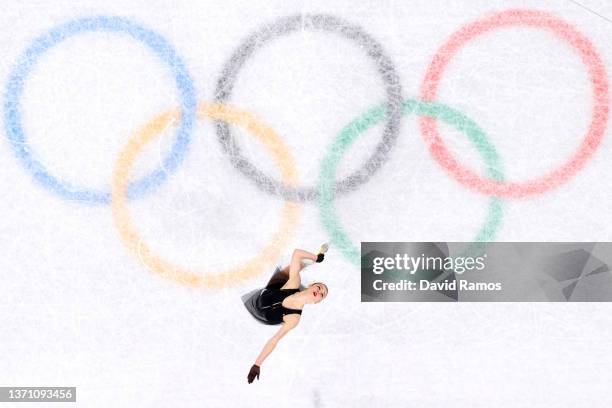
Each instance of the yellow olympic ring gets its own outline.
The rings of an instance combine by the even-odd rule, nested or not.
[[[280,226],[267,246],[256,256],[245,264],[233,268],[225,272],[212,274],[201,271],[194,272],[172,264],[154,254],[148,246],[140,237],[130,218],[126,194],[130,174],[137,156],[147,144],[180,117],[179,110],[172,110],[159,115],[137,132],[128,142],[121,152],[114,168],[111,187],[111,205],[114,223],[127,247],[136,254],[147,267],[165,278],[190,287],[220,288],[229,286],[253,277],[269,266],[280,256],[281,248],[295,230],[301,209],[298,203],[286,201],[282,209]],[[252,114],[223,105],[202,103],[198,107],[198,116],[200,120],[207,118],[219,120],[240,126],[259,139],[273,155],[276,163],[280,168],[283,180],[287,185],[298,186],[298,178],[294,160],[288,148],[274,130],[258,121]]]

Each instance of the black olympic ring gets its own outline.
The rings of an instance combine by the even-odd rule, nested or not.
[[[382,139],[378,144],[374,152],[360,169],[334,185],[334,194],[350,192],[369,180],[387,158],[389,152],[394,145],[399,133],[402,114],[402,93],[399,77],[391,60],[385,53],[381,44],[360,27],[333,16],[324,14],[304,15],[300,14],[281,18],[260,28],[240,44],[226,63],[218,80],[215,93],[215,102],[223,104],[228,103],[239,71],[253,54],[267,42],[298,30],[321,30],[338,34],[357,43],[374,61],[385,85],[387,119]],[[225,152],[229,155],[234,166],[245,175],[253,180],[259,188],[269,193],[282,196],[285,200],[298,201],[308,201],[318,199],[319,193],[314,187],[292,187],[271,178],[257,168],[241,154],[227,122],[216,121],[217,136]]]

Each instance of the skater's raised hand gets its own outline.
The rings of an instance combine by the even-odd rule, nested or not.
[[[327,243],[325,243],[321,245],[319,252],[317,255],[317,257],[316,262],[319,263],[323,261],[324,259],[324,254],[329,248],[329,244]]]
[[[254,364],[251,368],[247,377],[247,378],[249,384],[253,382],[255,378],[259,379],[260,372],[260,368],[259,366]]]

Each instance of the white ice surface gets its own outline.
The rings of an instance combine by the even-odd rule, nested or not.
[[[612,304],[483,303],[463,304],[360,304],[359,270],[332,247],[323,263],[304,270],[305,282],[326,281],[330,297],[317,306],[307,306],[297,329],[284,338],[262,367],[261,380],[248,386],[245,375],[274,328],[258,325],[242,306],[239,295],[265,282],[272,270],[264,270],[249,282],[221,290],[185,288],[148,270],[120,241],[108,206],[87,206],[63,200],[35,182],[12,153],[3,125],[0,143],[0,249],[0,386],[77,386],[79,407],[531,407],[612,407]],[[0,86],[4,89],[9,72],[31,40],[57,24],[77,17],[100,14],[126,16],[161,33],[178,49],[194,79],[199,101],[210,101],[223,64],[243,38],[267,22],[294,13],[329,13],[360,25],[381,42],[396,65],[405,97],[416,97],[429,62],[440,45],[459,27],[488,13],[513,8],[544,9],[568,21],[592,40],[610,72],[612,68],[612,23],[571,1],[492,0],[330,1],[192,1],[132,0],[28,2],[9,0],[0,5]],[[46,53],[28,79],[22,102],[24,126],[35,154],[57,177],[90,188],[108,188],[118,152],[135,131],[157,114],[178,104],[178,94],[166,67],[137,42],[121,36],[86,34],[61,43]],[[514,27],[484,36],[463,49],[444,76],[438,98],[478,122],[501,155],[509,180],[524,180],[556,168],[577,148],[589,122],[592,93],[581,58],[549,32]],[[294,155],[302,185],[314,186],[327,146],[346,123],[384,100],[382,81],[362,50],[341,38],[305,31],[275,41],[258,52],[240,72],[231,103],[255,114],[279,133]],[[264,193],[234,169],[220,147],[210,121],[197,125],[189,154],[167,183],[129,206],[142,237],[161,255],[186,267],[222,271],[255,256],[275,231],[283,201]],[[401,133],[390,159],[365,186],[336,200],[340,218],[353,241],[470,241],[485,217],[489,198],[469,190],[455,181],[430,157],[413,116],[403,119]],[[565,185],[533,198],[506,201],[503,222],[496,241],[612,241],[611,139],[609,125],[603,142],[586,167]],[[314,250],[329,239],[314,203],[305,203],[297,232],[285,246],[278,263],[286,263],[294,247]],[[340,179],[358,168],[381,137],[382,125],[369,130],[345,155],[337,175]],[[276,179],[280,174],[266,149],[245,132],[234,129],[245,156]],[[476,172],[484,170],[477,153],[462,134],[440,125],[452,153]],[[158,166],[159,156],[173,140],[169,130],[139,160],[136,176]],[[612,3],[606,0],[581,0],[581,4],[612,20]]]

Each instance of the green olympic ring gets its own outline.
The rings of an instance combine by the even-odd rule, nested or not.
[[[337,166],[342,156],[356,139],[368,129],[382,121],[386,116],[386,110],[384,106],[378,106],[370,110],[344,127],[335,140],[329,152],[322,162],[318,187],[319,193],[319,209],[322,222],[329,235],[331,241],[349,261],[357,265],[360,263],[360,252],[351,241],[341,226],[333,204],[334,196],[334,183]],[[402,104],[402,114],[409,114],[414,112],[418,115],[435,118],[454,127],[466,135],[475,146],[480,154],[484,159],[489,177],[499,181],[505,181],[499,157],[494,147],[487,139],[486,135],[477,124],[461,113],[445,105],[438,103],[407,99]],[[500,226],[503,213],[502,202],[499,198],[492,197],[489,204],[489,210],[485,222],[473,240],[475,243],[488,242],[493,240]],[[483,246],[477,244],[465,251],[470,251]]]

